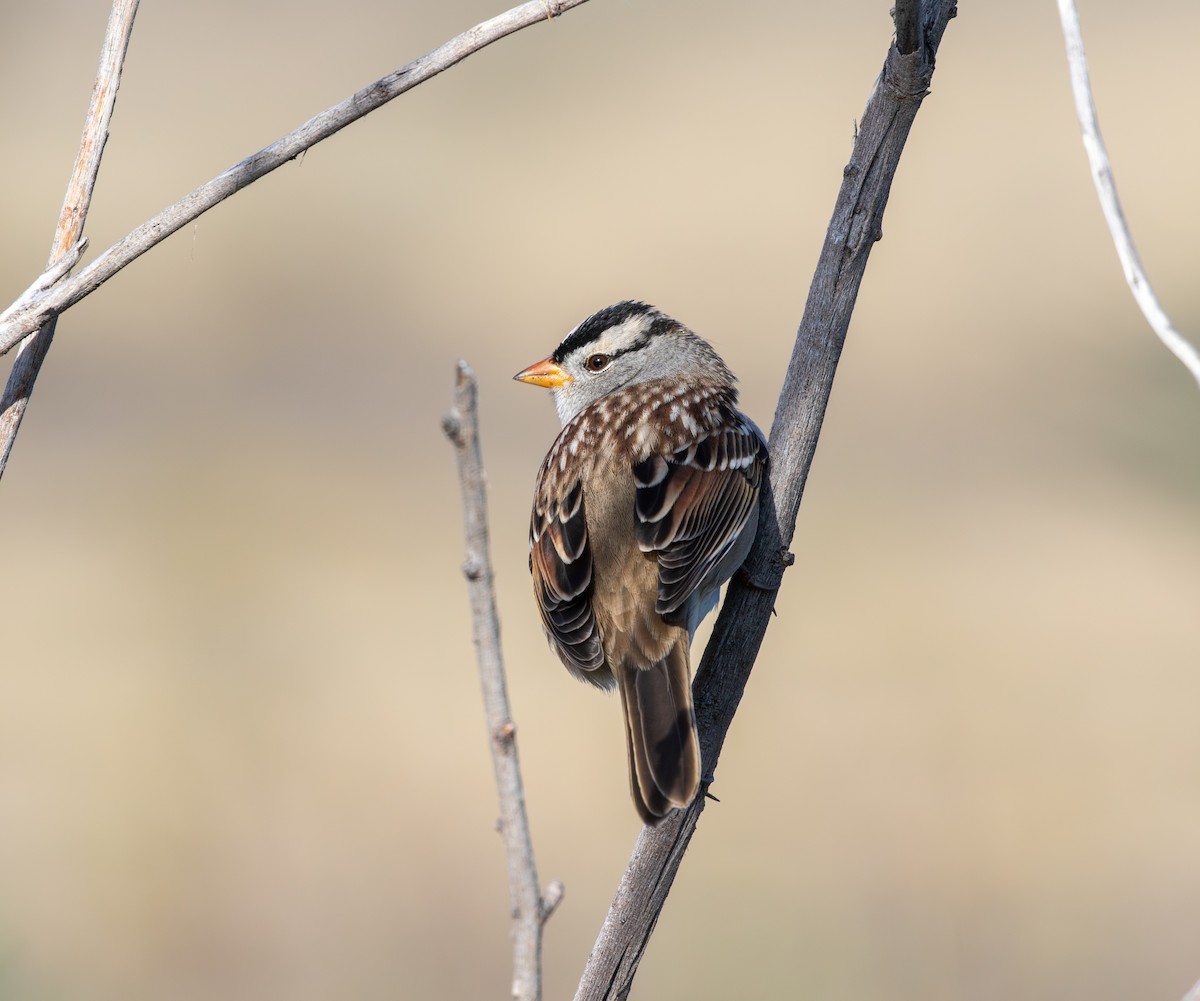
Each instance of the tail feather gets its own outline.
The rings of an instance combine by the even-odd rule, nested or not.
[[[663,660],[646,669],[624,665],[616,672],[624,710],[632,795],[635,806],[646,824],[655,825],[673,808],[687,806],[697,794],[700,777],[700,756],[693,712],[686,636],[680,642],[674,645]]]

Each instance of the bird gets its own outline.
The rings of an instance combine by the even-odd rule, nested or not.
[[[567,333],[551,355],[514,375],[519,382],[550,389],[562,427],[537,472],[530,524],[529,565],[537,607],[549,644],[573,676],[600,688],[619,691],[623,712],[632,798],[641,821],[652,826],[694,799],[701,783],[701,761],[691,694],[690,644],[699,623],[717,604],[720,586],[743,564],[756,534],[760,493],[767,462],[766,441],[755,423],[739,410],[735,376],[710,344],[678,321],[643,301],[625,300],[595,312]]]

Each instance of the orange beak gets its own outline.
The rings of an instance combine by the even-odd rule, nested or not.
[[[513,376],[515,380],[545,388],[557,388],[572,380],[572,377],[549,357],[532,365]]]

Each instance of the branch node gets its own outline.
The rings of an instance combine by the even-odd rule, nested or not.
[[[450,441],[457,446],[461,446],[463,442],[462,437],[462,424],[460,416],[457,412],[452,412],[442,418],[441,424],[441,428],[443,432]]]
[[[515,737],[516,731],[515,723],[510,719],[507,720],[493,732],[493,739],[497,744],[504,745],[511,745]]]
[[[49,265],[13,303],[0,314],[0,323],[21,310],[31,308],[34,302],[63,281],[78,262],[88,244],[88,237],[80,237],[60,258]]]
[[[555,879],[551,881],[547,886],[540,903],[539,914],[540,923],[544,924],[551,916],[563,898],[565,891],[563,881]]]
[[[932,68],[925,58],[923,51],[902,53],[894,43],[889,50],[882,75],[882,82],[898,98],[903,101],[912,100],[921,101],[929,92],[929,85],[931,81]]]
[[[39,290],[44,291],[61,281],[80,259],[89,242],[87,236],[80,236],[65,252],[61,258],[42,275],[46,282]]]
[[[738,570],[738,578],[747,586],[755,590],[769,592],[778,591],[782,582],[784,571],[795,563],[795,555],[785,548],[781,548],[757,564],[752,571],[747,564]]]

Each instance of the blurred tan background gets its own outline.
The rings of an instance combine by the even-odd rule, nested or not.
[[[857,118],[891,39],[887,4],[649,3],[601,0],[506,40],[364,120],[189,226],[66,315],[0,492],[4,625],[0,711],[0,997],[28,999],[502,999],[509,991],[507,891],[462,579],[459,501],[451,453],[438,431],[460,355],[480,374],[500,610],[542,879],[563,878],[568,894],[546,933],[547,998],[569,997],[635,837],[616,704],[573,682],[544,646],[528,590],[525,535],[533,472],[557,425],[548,398],[508,380],[592,310],[626,296],[651,300],[710,338],[742,377],[745,408],[767,426]],[[1135,312],[1095,202],[1075,124],[1053,3],[965,4],[948,31],[865,281],[799,521],[792,569],[694,846],[645,959],[638,998],[1178,999],[1200,975],[1200,394]],[[143,4],[87,233],[100,250],[172,200],[322,109],[499,9],[494,3]],[[1164,304],[1182,331],[1200,333],[1195,45],[1200,6],[1181,0],[1138,9],[1110,1],[1081,4],[1101,115],[1127,211]],[[51,0],[5,10],[0,95],[5,142],[0,297],[7,304],[42,269],[91,86],[107,5]]]

